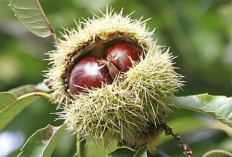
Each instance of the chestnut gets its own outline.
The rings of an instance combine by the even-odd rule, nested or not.
[[[84,89],[86,88],[90,89],[94,87],[94,88],[98,88],[102,86],[103,83],[107,84],[111,84],[112,82],[112,80],[108,71],[106,67],[103,63],[96,59],[91,57],[87,57],[83,59],[76,63],[71,72],[69,79],[69,85],[70,93],[73,94],[77,94],[81,92],[88,92]]]
[[[82,59],[74,65],[69,78],[69,85],[70,93],[73,94],[77,94],[81,92],[88,92],[84,89],[86,88],[90,89],[94,87],[95,88],[99,88],[101,87],[103,83],[108,84],[112,84],[113,81],[120,72],[124,72],[128,71],[132,64],[131,60],[135,61],[139,61],[142,51],[138,48],[137,47],[127,43],[120,43],[114,45],[109,48],[105,54],[105,60],[104,58],[96,59],[91,57],[87,57]]]
[[[127,43],[118,43],[120,44],[116,44],[110,47],[105,54],[106,59],[112,63],[119,71],[124,72],[128,71],[129,69],[132,65],[131,59],[134,61],[138,62],[140,59],[140,55],[142,54],[142,50],[135,46]]]

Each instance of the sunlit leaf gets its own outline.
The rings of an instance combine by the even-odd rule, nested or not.
[[[51,99],[51,96],[45,93],[39,92],[31,93],[21,96],[17,98],[13,93],[7,92],[3,92],[1,93],[0,94],[0,131],[14,118],[25,108],[31,104],[35,101],[40,97],[46,97],[47,99]]]
[[[14,95],[18,97],[25,94],[32,92],[35,92],[39,90],[36,89],[36,85],[30,84],[22,86],[12,89],[8,91],[14,94]]]
[[[206,94],[199,94],[201,95],[196,95],[181,97],[176,97],[173,102],[174,102],[174,104],[180,108],[182,108],[197,111],[207,114],[229,126],[232,127],[232,99],[231,97],[221,96],[214,96]]]
[[[45,86],[43,82],[41,83],[37,84],[39,85],[30,84],[22,86],[9,90],[9,92],[11,92],[18,97],[28,93],[35,92],[49,92],[50,90]]]
[[[114,151],[108,154],[107,157],[147,157],[147,149],[145,148],[142,149],[137,151],[133,151],[127,148],[121,148],[117,149]]]
[[[17,156],[20,157],[29,157],[27,156],[36,157],[50,157],[52,153],[56,147],[60,140],[63,134],[65,129],[65,125],[59,126],[60,127],[56,127],[49,125],[48,126],[37,131],[28,139],[21,150],[21,153]]]
[[[47,37],[53,34],[53,31],[47,19],[45,14],[42,9],[38,0],[9,0],[10,4],[9,3],[10,8],[14,11],[15,15],[31,32],[40,37]]]

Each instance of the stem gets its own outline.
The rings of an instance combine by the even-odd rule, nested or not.
[[[54,30],[51,25],[44,12],[39,2],[39,0],[36,0],[36,3],[41,12],[43,16],[45,21],[46,21],[47,26],[50,30],[51,34],[52,35],[55,42],[56,43],[58,43],[58,39],[56,35]]]
[[[224,154],[230,156],[228,157],[232,157],[232,153],[228,152],[229,151],[219,150],[210,150],[212,151],[207,152],[202,156],[205,157],[206,157],[213,154],[218,153]]]
[[[170,135],[174,137],[174,140],[175,138],[178,142],[178,146],[182,148],[184,151],[183,150],[184,155],[189,156],[187,157],[191,157],[192,153],[192,151],[189,147],[188,144],[184,143],[181,139],[180,135],[178,133],[176,134],[173,133],[172,128],[169,127],[165,124],[164,124],[160,126],[162,127],[160,128],[164,128],[162,129],[164,130],[166,135]]]
[[[53,28],[50,26],[51,28],[53,38],[56,44],[57,42],[58,44],[58,39]]]
[[[24,95],[17,98],[19,100],[23,99],[27,97],[34,96],[41,96],[47,99],[52,102],[55,102],[55,98],[54,98],[49,94],[42,92],[32,92],[34,93],[29,93]]]
[[[154,156],[163,157],[170,157],[170,156],[155,148],[156,147],[151,148],[150,149],[148,145],[147,148],[148,146],[148,157],[156,157]]]
[[[133,156],[134,157],[136,157],[139,152],[140,152],[142,148],[140,146],[139,148],[135,153]]]
[[[152,145],[154,144],[148,144],[147,147],[148,151],[150,154],[150,156],[153,156],[158,153],[156,150],[155,146]]]
[[[79,134],[77,134],[76,137],[76,152],[74,156],[77,157],[81,157],[81,141],[80,143],[81,138]]]

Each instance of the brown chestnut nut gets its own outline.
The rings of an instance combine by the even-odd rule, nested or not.
[[[127,43],[120,43],[112,46],[108,49],[105,55],[106,59],[109,61],[114,64],[114,65],[119,71],[124,72],[128,71],[129,69],[132,65],[131,59],[138,62],[140,59],[140,55],[142,54],[142,50],[135,46]]]
[[[77,94],[80,92],[86,92],[85,88],[91,89],[92,87],[97,88],[101,87],[103,83],[107,84],[111,84],[112,82],[112,80],[106,67],[105,64],[104,64],[100,62],[96,59],[91,57],[86,57],[88,58],[85,58],[76,63],[71,72],[69,79],[69,85],[70,93],[73,94]]]

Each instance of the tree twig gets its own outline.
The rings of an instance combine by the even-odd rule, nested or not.
[[[178,142],[178,146],[182,148],[184,151],[183,150],[184,155],[189,156],[187,157],[191,157],[192,153],[192,151],[189,147],[188,144],[184,143],[181,139],[180,135],[178,133],[176,134],[173,133],[172,128],[171,129],[168,125],[167,127],[167,124],[163,124],[162,126],[161,124],[161,127],[165,132],[166,135],[170,135],[174,137],[174,140],[175,138]]]

